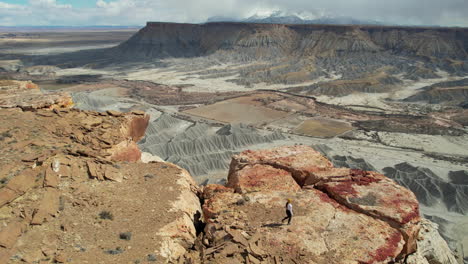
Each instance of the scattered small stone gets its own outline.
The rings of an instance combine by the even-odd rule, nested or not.
[[[58,253],[60,254],[57,254],[55,258],[55,262],[61,263],[65,263],[66,261],[66,256],[62,253]]]
[[[236,203],[238,206],[244,205],[245,204],[245,200],[241,198],[242,199],[238,199]]]
[[[145,181],[151,179],[155,178],[156,176],[153,174],[146,174],[144,177]]]
[[[0,179],[0,184],[4,184],[8,183],[8,178],[5,177],[5,178]]]
[[[59,211],[63,211],[65,208],[65,198],[64,196],[60,196],[59,199]]]
[[[116,255],[120,254],[124,252],[122,248],[118,247],[116,249],[112,249],[106,250],[104,252],[111,255]]]
[[[122,232],[124,233],[120,233],[119,236],[120,239],[130,241],[132,236],[132,233],[130,232]]]
[[[79,245],[75,245],[74,247],[75,251],[84,252],[86,252],[86,248],[82,247],[84,246]]]
[[[150,262],[154,262],[158,260],[157,259],[155,255],[154,254],[150,254],[147,256],[147,260]]]

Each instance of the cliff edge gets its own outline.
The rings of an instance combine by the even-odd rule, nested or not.
[[[177,259],[194,243],[196,236],[194,221],[201,215],[200,201],[196,195],[198,188],[190,175],[183,169],[165,162],[141,163],[141,152],[136,142],[143,138],[150,117],[143,112],[122,113],[113,111],[101,112],[84,111],[69,108],[72,104],[71,97],[66,94],[52,93],[42,94],[37,86],[29,82],[8,81],[0,83],[0,148],[2,152],[0,159],[0,263],[133,263],[139,261],[155,261],[162,263]]]
[[[421,251],[430,252],[422,243],[425,239],[423,233],[428,232],[427,223],[421,233],[422,223],[416,198],[412,192],[380,174],[373,172],[344,168],[334,168],[330,162],[318,152],[307,146],[291,146],[267,150],[245,151],[233,157],[230,168],[227,186],[209,185],[203,191],[203,210],[206,223],[205,232],[198,251],[202,252],[200,261],[206,263],[230,263],[231,261],[243,263],[389,263],[397,261],[401,263],[422,263],[423,259],[432,263],[457,263],[445,242],[441,241],[446,254],[442,257],[424,255]],[[282,218],[286,216],[284,207],[288,198],[292,200],[294,215],[290,225],[282,224]],[[433,262],[437,258],[442,258],[444,262]],[[408,258],[415,262],[406,262]]]

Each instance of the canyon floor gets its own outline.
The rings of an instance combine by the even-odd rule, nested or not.
[[[225,183],[232,155],[248,149],[262,149],[295,144],[313,146],[337,166],[378,171],[413,191],[420,202],[422,214],[440,225],[440,231],[451,247],[462,255],[468,255],[468,110],[442,98],[437,92],[437,85],[460,82],[457,93],[465,94],[468,76],[451,74],[441,69],[437,69],[437,77],[408,79],[394,85],[386,91],[375,92],[353,91],[341,96],[332,96],[328,94],[309,94],[302,87],[320,84],[348,92],[349,83],[339,83],[340,75],[329,71],[327,76],[292,84],[263,82],[246,84],[234,80],[241,78],[239,72],[248,72],[263,65],[262,61],[239,63],[211,60],[204,58],[167,58],[155,62],[116,64],[100,67],[78,65],[74,67],[57,65],[32,65],[22,62],[33,56],[111,46],[126,40],[134,31],[100,33],[33,33],[3,36],[0,41],[0,79],[34,80],[44,92],[67,92],[72,94],[76,109],[98,111],[145,111],[150,117],[146,135],[138,143],[143,152],[143,158],[172,162],[188,170],[198,184]],[[437,102],[429,104],[425,101],[404,101],[425,91],[431,92],[420,97],[428,96]],[[98,221],[95,225],[102,226],[108,223]],[[12,55],[12,47],[17,46],[14,50],[17,55]]]

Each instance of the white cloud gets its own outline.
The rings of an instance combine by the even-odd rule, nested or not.
[[[29,0],[30,7],[31,6],[37,8],[55,8],[64,9],[62,8],[68,9],[73,7],[70,5],[58,4],[56,0]]]
[[[416,24],[458,26],[468,26],[468,2],[464,0],[356,0],[215,0],[96,0],[95,6],[88,8],[77,8],[67,4],[62,4],[54,0],[29,0],[27,5],[10,4],[0,1],[0,25],[12,24],[21,25],[144,25],[146,21],[191,22],[203,22],[211,16],[219,16],[239,18],[244,18],[256,14],[267,14],[277,10],[289,12],[301,12],[303,16],[313,18],[324,14],[353,17],[359,19],[369,19],[392,23],[405,24],[409,23]]]

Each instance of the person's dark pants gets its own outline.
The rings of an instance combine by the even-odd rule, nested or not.
[[[286,215],[286,217],[282,219],[282,223],[283,222],[287,219],[288,219],[288,224],[290,224],[292,217],[292,215],[290,211],[288,210],[286,210],[287,217]]]

